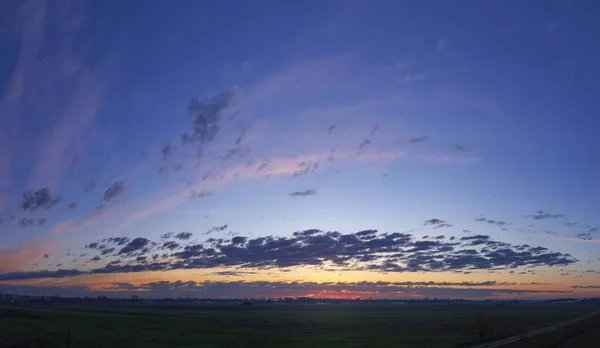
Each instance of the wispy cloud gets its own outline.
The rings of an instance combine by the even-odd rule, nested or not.
[[[308,189],[310,190],[298,191],[297,191],[290,193],[291,196],[296,197],[300,197],[309,196],[317,194],[317,190],[315,189]]]

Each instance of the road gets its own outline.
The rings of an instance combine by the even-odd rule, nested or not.
[[[519,335],[507,338],[492,342],[470,347],[473,348],[494,348],[499,347],[533,337],[542,334],[549,332],[568,325],[573,324],[579,321],[592,316],[600,314],[598,311],[583,316],[572,319],[550,326]]]

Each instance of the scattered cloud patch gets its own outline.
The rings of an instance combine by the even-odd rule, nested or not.
[[[191,130],[181,135],[182,143],[185,145],[195,143],[199,144],[201,148],[215,139],[221,128],[221,122],[224,112],[230,105],[235,95],[234,91],[228,91],[220,94],[209,99],[203,100],[197,97],[192,99],[188,107],[188,114],[191,120],[192,124]]]
[[[483,222],[493,225],[502,226],[509,224],[505,221],[489,219],[488,219],[484,217],[479,217],[474,219],[476,220],[474,221]]]
[[[21,202],[20,207],[24,210],[31,212],[35,211],[42,208],[46,209],[50,209],[57,205],[61,199],[53,196],[48,188],[44,188],[34,191],[30,191],[23,193]]]
[[[103,197],[104,201],[109,201],[113,199],[122,193],[124,189],[124,181],[120,180],[116,181],[107,188],[105,192]]]
[[[182,232],[175,235],[175,238],[181,240],[188,240],[192,237],[193,233],[189,232]]]
[[[527,215],[525,215],[525,217],[534,219],[535,220],[554,219],[558,218],[562,218],[565,216],[562,214],[551,214],[542,210],[539,211],[533,214]]]
[[[290,195],[294,197],[301,197],[315,195],[317,194],[317,190],[315,189],[307,189],[309,190],[300,191],[296,191],[291,193]]]
[[[433,218],[428,220],[427,220],[422,223],[426,226],[431,226],[435,229],[447,227],[451,227],[454,226],[450,224],[443,220],[437,219],[438,218]]]
[[[254,238],[235,236],[231,240],[211,238],[203,243],[180,245],[168,244],[164,250],[171,252],[166,261],[155,261],[136,263],[137,257],[142,256],[147,258],[153,247],[159,245],[146,238],[135,238],[121,249],[117,254],[128,263],[119,265],[107,264],[99,268],[81,272],[81,274],[102,274],[183,269],[204,269],[230,267],[246,269],[285,269],[298,266],[313,267],[329,270],[351,270],[385,272],[441,272],[448,271],[461,272],[477,270],[494,271],[508,269],[527,268],[530,272],[533,267],[567,266],[579,261],[570,255],[526,244],[520,245],[497,241],[486,235],[465,236],[458,240],[418,239],[407,233],[381,233],[375,230],[366,230],[348,234],[332,231],[327,232],[315,229],[294,232],[290,237],[269,236]],[[5,274],[0,277],[28,279],[42,274],[46,277],[68,276],[69,272],[62,269],[63,273],[52,273],[57,271]],[[91,243],[88,247],[103,250],[107,246]]]
[[[119,252],[119,254],[129,254],[142,249],[150,244],[150,240],[146,238],[139,237],[134,239],[123,247]]]

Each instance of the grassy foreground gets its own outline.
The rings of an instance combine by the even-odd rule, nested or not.
[[[575,304],[508,304],[502,307],[485,304],[407,304],[403,305],[353,304],[319,305],[278,304],[247,306],[231,305],[212,306],[184,305],[113,304],[27,304],[0,306],[0,348],[13,347],[106,347],[110,348],[127,347],[357,347],[465,347],[472,343],[473,331],[482,325],[486,326],[486,340],[493,340],[526,332],[588,313],[596,308]],[[481,339],[475,334],[476,342]]]

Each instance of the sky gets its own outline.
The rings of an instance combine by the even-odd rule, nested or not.
[[[0,292],[74,296],[223,297],[415,298],[524,299],[600,296],[600,143],[598,139],[600,100],[599,4],[592,2],[461,1],[330,1],[39,1],[1,1],[0,11]]]

